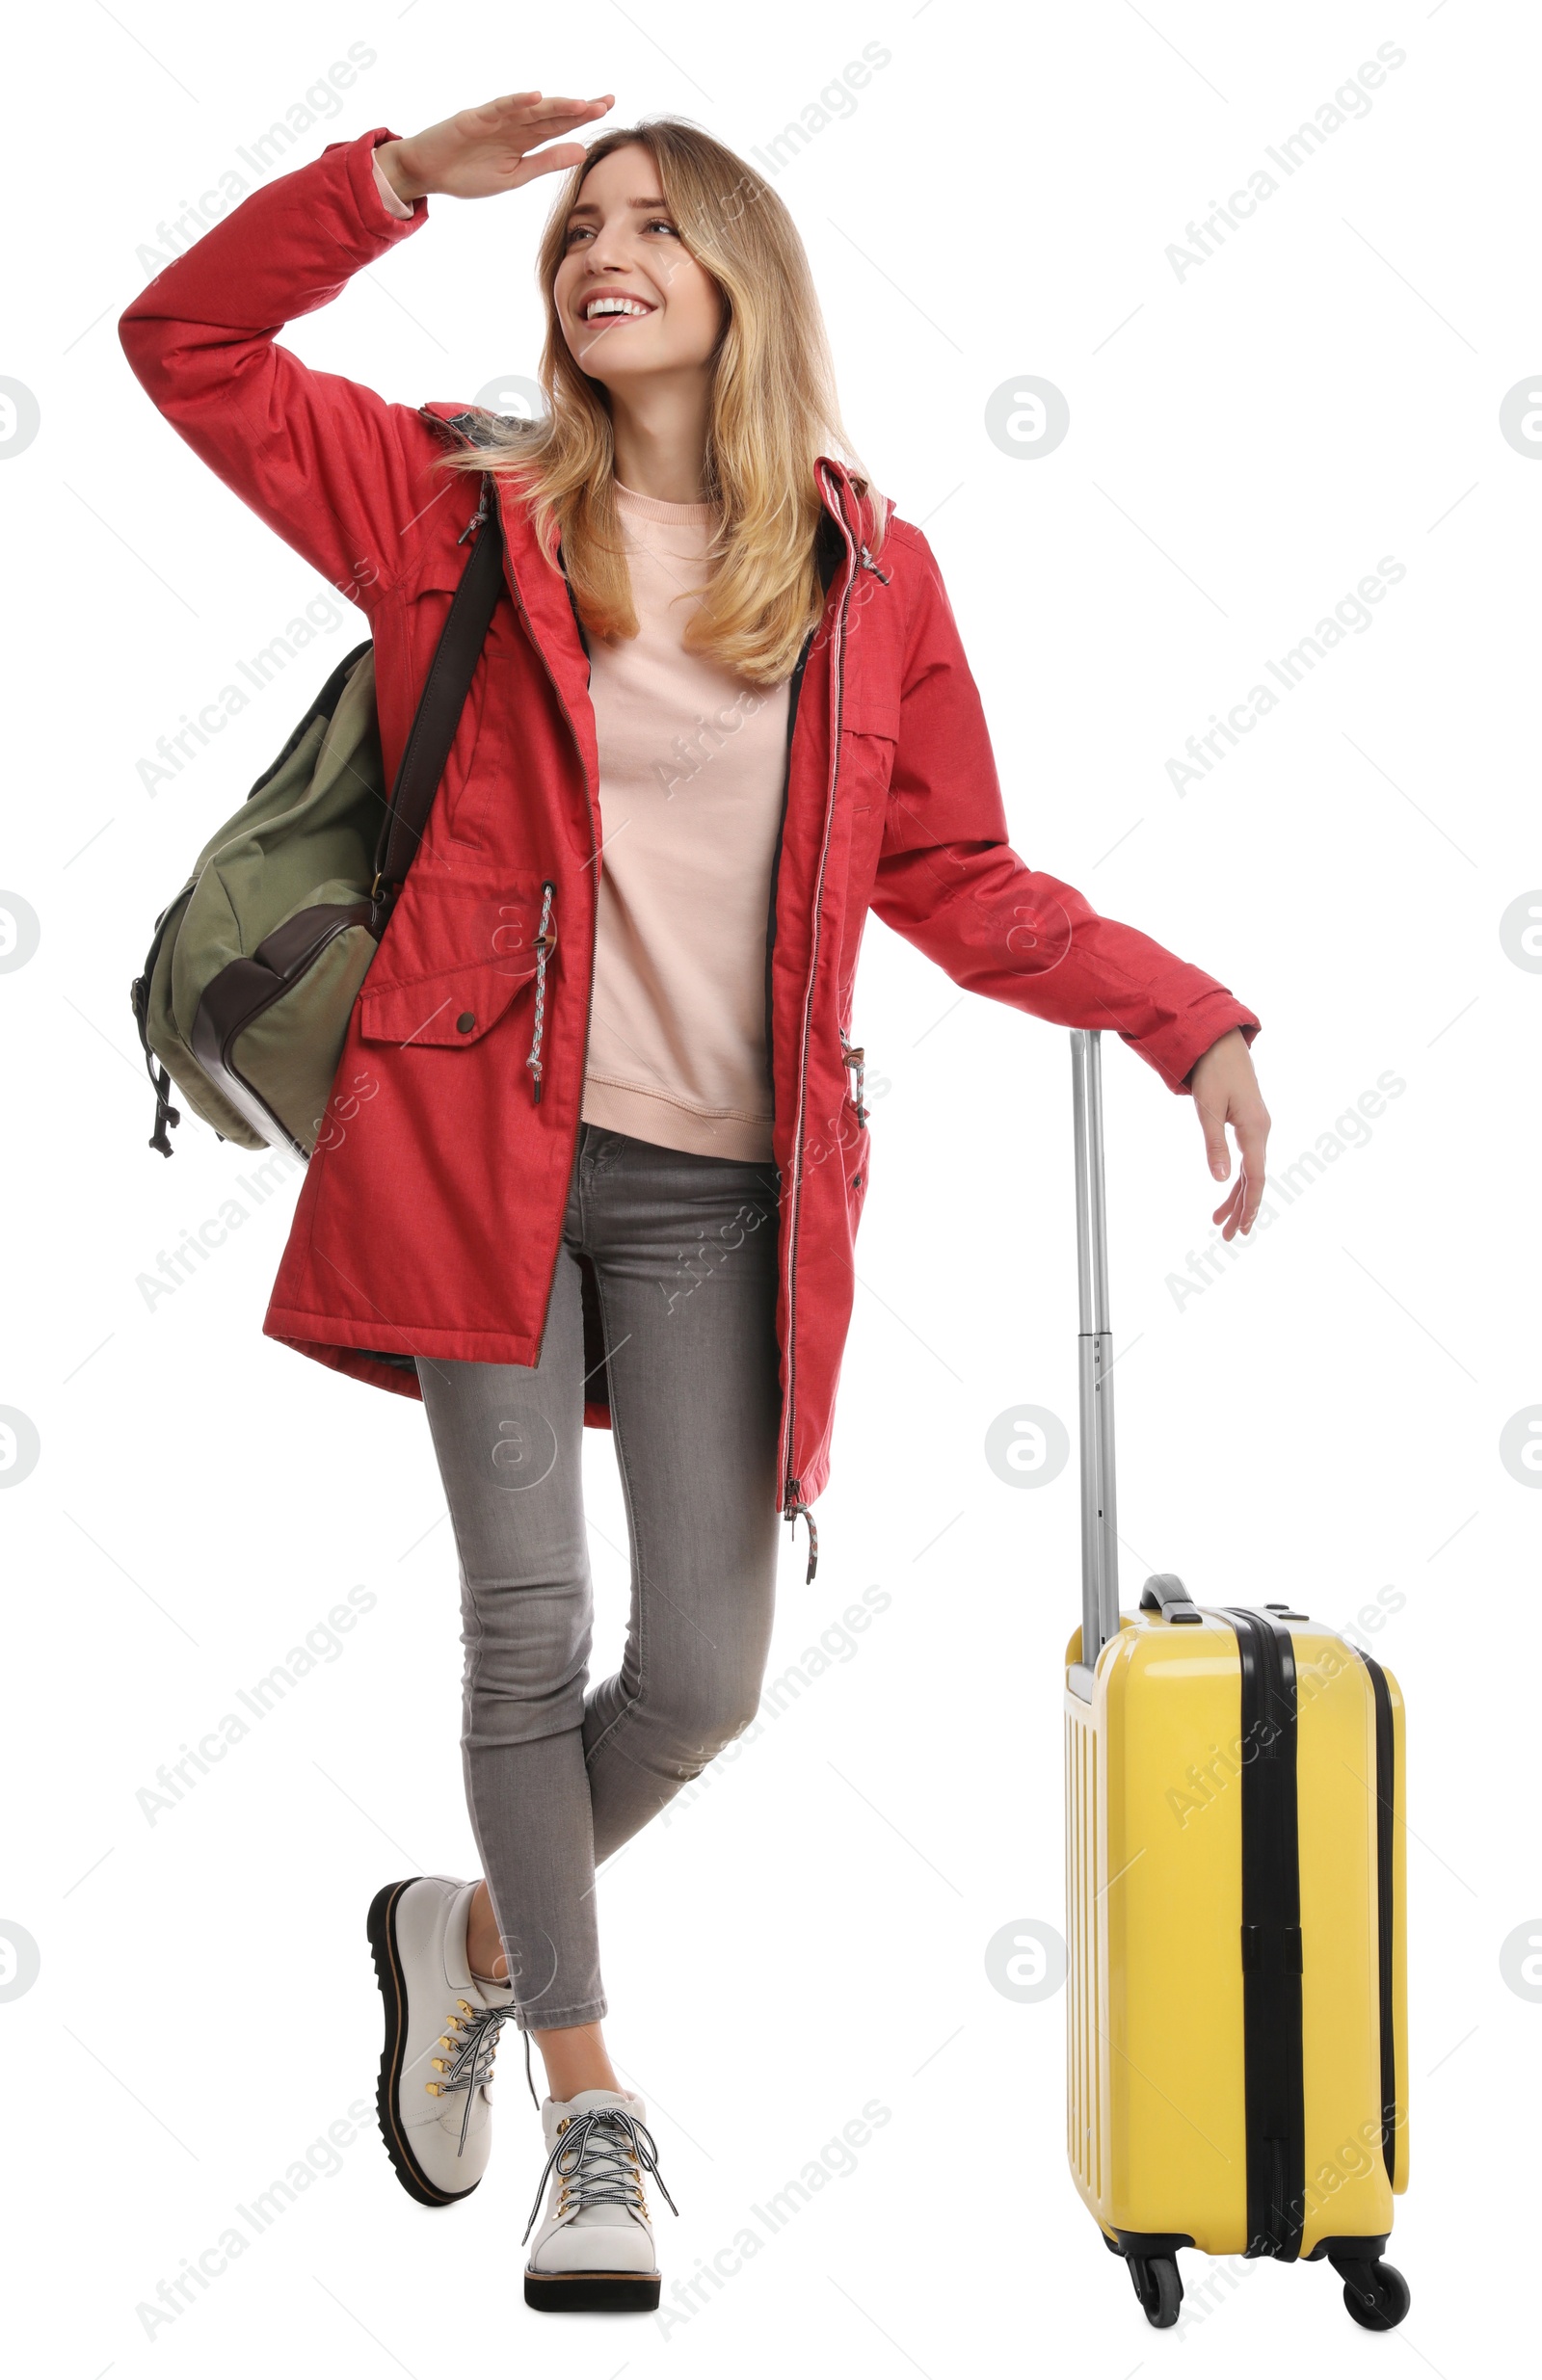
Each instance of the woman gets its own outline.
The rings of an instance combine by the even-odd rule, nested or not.
[[[822,1488],[869,1150],[850,997],[868,909],[969,987],[1062,1025],[1117,1030],[1199,1112],[1213,1175],[1229,1175],[1228,1122],[1242,1164],[1215,1220],[1246,1233],[1262,1196],[1266,1121],[1247,1049],[1259,1020],[1216,983],[1012,853],[982,713],[932,553],[850,460],[802,246],[779,197],[729,150],[676,120],[567,141],[609,107],[522,93],[401,140],[379,128],[258,192],[154,281],[122,319],[124,348],[154,401],[215,471],[371,617],[385,761],[393,770],[472,533],[496,503],[508,580],[426,833],[355,1010],[340,1076],[358,1096],[356,1121],[309,1164],[265,1329],[334,1368],[425,1401],[462,1570],[465,1786],[484,1879],[418,1878],[384,1888],[368,1923],[386,2011],[381,2126],[403,2185],[433,2206],[466,2196],[487,2166],[492,2050],[509,2017],[543,2051],[548,2197],[525,2272],[528,2302],[565,2310],[655,2306],[659,2284],[643,2176],[657,2169],[641,2099],[622,2089],[603,2044],[594,1871],[754,1716],[771,1626],[777,1515],[804,1518]],[[571,168],[541,250],[547,418],[526,426],[439,404],[415,412],[299,364],[272,336],[423,225],[428,196],[486,197]],[[583,1420],[611,1424],[628,1507],[633,1574],[630,1630],[620,1674],[589,1689],[590,1597],[578,1463]]]

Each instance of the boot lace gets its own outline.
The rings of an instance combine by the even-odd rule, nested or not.
[[[447,2018],[437,2047],[453,2054],[433,2056],[429,2062],[441,2079],[425,2084],[428,2094],[439,2098],[464,2092],[465,2103],[457,2155],[463,2155],[476,2091],[492,2080],[496,2050],[503,2026],[515,2013],[512,2005],[500,2008],[476,2008],[463,1997]]]
[[[673,2213],[678,2212],[657,2165],[655,2145],[648,2129],[625,2108],[600,2106],[562,2120],[557,2137],[543,2171],[521,2243],[528,2239],[540,2210],[548,2179],[555,2170],[560,2185],[558,2217],[578,2213],[589,2207],[607,2205],[624,2207],[649,2219],[641,2174],[651,2173]]]

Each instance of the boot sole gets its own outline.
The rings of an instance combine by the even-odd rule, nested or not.
[[[661,2278],[659,2273],[578,2271],[572,2274],[547,2274],[526,2269],[524,2276],[524,2296],[527,2306],[543,2311],[609,2313],[655,2311],[659,2304]]]
[[[446,2191],[432,2182],[414,2157],[398,2121],[397,2092],[408,2029],[406,1982],[396,1946],[394,1923],[395,1905],[414,1877],[383,1887],[369,1906],[367,1933],[385,2009],[385,2037],[377,2091],[377,2111],[380,2130],[397,2179],[416,2203],[439,2208],[469,2196],[479,2183],[458,2192]]]

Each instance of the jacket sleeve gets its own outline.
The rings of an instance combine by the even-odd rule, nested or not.
[[[385,206],[375,179],[374,149],[395,135],[381,127],[351,143],[332,145],[314,163],[258,189],[154,278],[120,317],[120,336],[131,367],[156,406],[198,455],[273,529],[343,592],[369,607],[373,593],[396,580],[409,558],[412,522],[425,503],[421,472],[433,437],[412,409],[393,405],[346,378],[309,370],[276,341],[279,327],[332,301],[352,275],[382,257],[427,220],[425,199],[397,221]]]
[[[1132,927],[1100,915],[1075,887],[1025,863],[1012,849],[983,711],[935,559],[923,536],[907,523],[893,522],[890,538],[911,549],[905,560],[916,590],[907,625],[898,730],[884,839],[871,906],[882,920],[935,961],[957,984],[1065,1027],[1116,1031],[1178,1093],[1199,1057],[1234,1025],[1252,1040],[1260,1020],[1218,982]]]

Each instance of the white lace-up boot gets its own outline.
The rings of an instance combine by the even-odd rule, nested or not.
[[[541,2112],[548,2153],[524,2236],[528,2241],[549,2179],[546,2213],[531,2247],[525,2274],[525,2303],[545,2311],[603,2312],[652,2311],[659,2305],[660,2281],[644,2185],[644,2174],[652,2175],[672,2210],[678,2212],[657,2167],[655,2146],[645,2123],[645,2102],[639,2095],[591,2088],[563,2102],[545,2099]]]
[[[443,1876],[426,1876],[386,1885],[370,1905],[367,1930],[385,2007],[385,2038],[377,2100],[381,2130],[398,2179],[422,2205],[443,2206],[469,2195],[483,2177],[491,2150],[491,2078],[499,2034],[513,2014],[514,1990],[472,1978],[465,1941],[474,1884]]]

